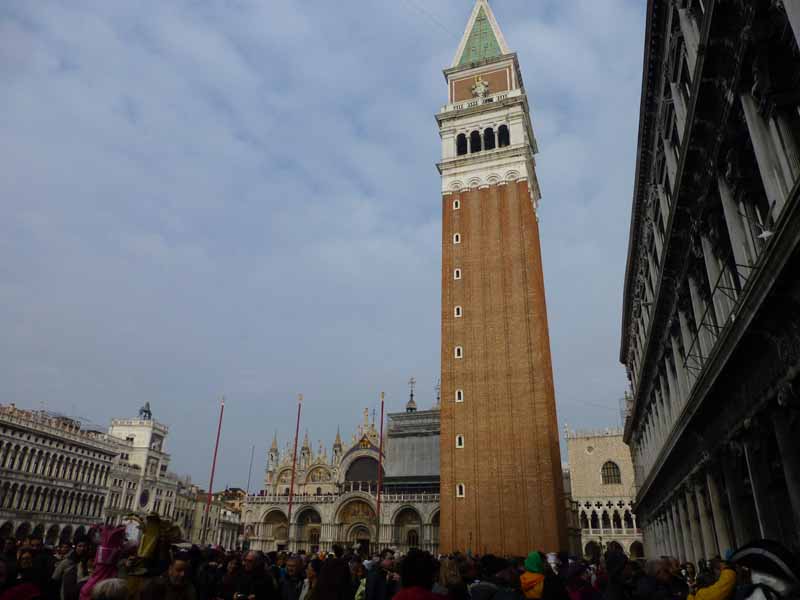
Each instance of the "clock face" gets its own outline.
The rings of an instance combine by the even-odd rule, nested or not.
[[[141,493],[139,501],[140,505],[142,508],[146,507],[149,501],[149,491],[144,489]]]

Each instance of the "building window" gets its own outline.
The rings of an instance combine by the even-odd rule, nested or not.
[[[454,279],[456,280],[460,280],[462,277],[462,272],[460,268],[456,268],[455,270],[454,268]]]
[[[459,498],[464,498],[465,496],[465,485],[462,483],[458,483],[456,487],[456,497]]]
[[[453,236],[453,243],[456,244],[460,244],[461,242],[461,238],[460,233],[455,233]]]
[[[459,389],[455,391],[455,402],[456,402],[460,403],[464,401],[464,394],[463,390]]]
[[[470,135],[470,153],[474,153],[482,151],[482,146],[481,133],[478,131],[473,131]]]
[[[410,530],[407,535],[407,544],[409,548],[416,548],[419,544],[419,536],[417,530]]]
[[[461,318],[463,313],[462,311],[462,307],[460,306],[455,306],[454,310],[454,314],[455,318]]]
[[[458,210],[461,208],[461,204],[459,199],[455,199],[453,202],[453,210]]]
[[[464,448],[464,436],[460,434],[456,436],[456,448],[460,448],[458,449]]]
[[[487,128],[484,132],[484,150],[490,150],[495,149],[495,131],[491,128]]]
[[[454,355],[456,359],[460,359],[463,358],[463,348],[460,346],[456,346],[454,350]]]
[[[498,146],[502,148],[510,145],[510,133],[508,127],[505,125],[501,125],[498,130]]]
[[[458,134],[456,141],[456,150],[458,156],[466,155],[468,152],[468,147],[467,138],[465,134]]]
[[[601,471],[602,477],[602,481],[604,485],[621,484],[621,475],[620,470],[617,464],[611,461],[607,461],[603,466]]]

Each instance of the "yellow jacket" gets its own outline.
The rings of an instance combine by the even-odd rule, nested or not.
[[[722,571],[718,580],[710,586],[700,589],[694,594],[689,594],[687,600],[727,600],[732,597],[736,584],[736,575],[735,571],[729,568],[722,569]]]
[[[536,600],[541,598],[544,590],[544,575],[539,573],[534,573],[527,571],[520,576],[522,590],[526,599],[531,600]]]

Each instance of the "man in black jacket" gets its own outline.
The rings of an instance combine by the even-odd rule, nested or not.
[[[394,553],[389,549],[382,551],[380,562],[372,566],[367,575],[366,590],[366,596],[365,600],[391,600],[399,588],[399,576],[395,571]]]
[[[280,600],[299,600],[303,585],[303,573],[300,558],[293,556],[286,561],[286,570],[284,575],[281,579],[279,584]]]

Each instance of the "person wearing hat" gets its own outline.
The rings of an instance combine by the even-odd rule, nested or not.
[[[544,569],[542,558],[539,552],[534,551],[529,554],[524,563],[525,571],[520,577],[521,588],[525,597],[529,600],[537,600],[542,598],[544,591],[544,584],[545,580]]]

